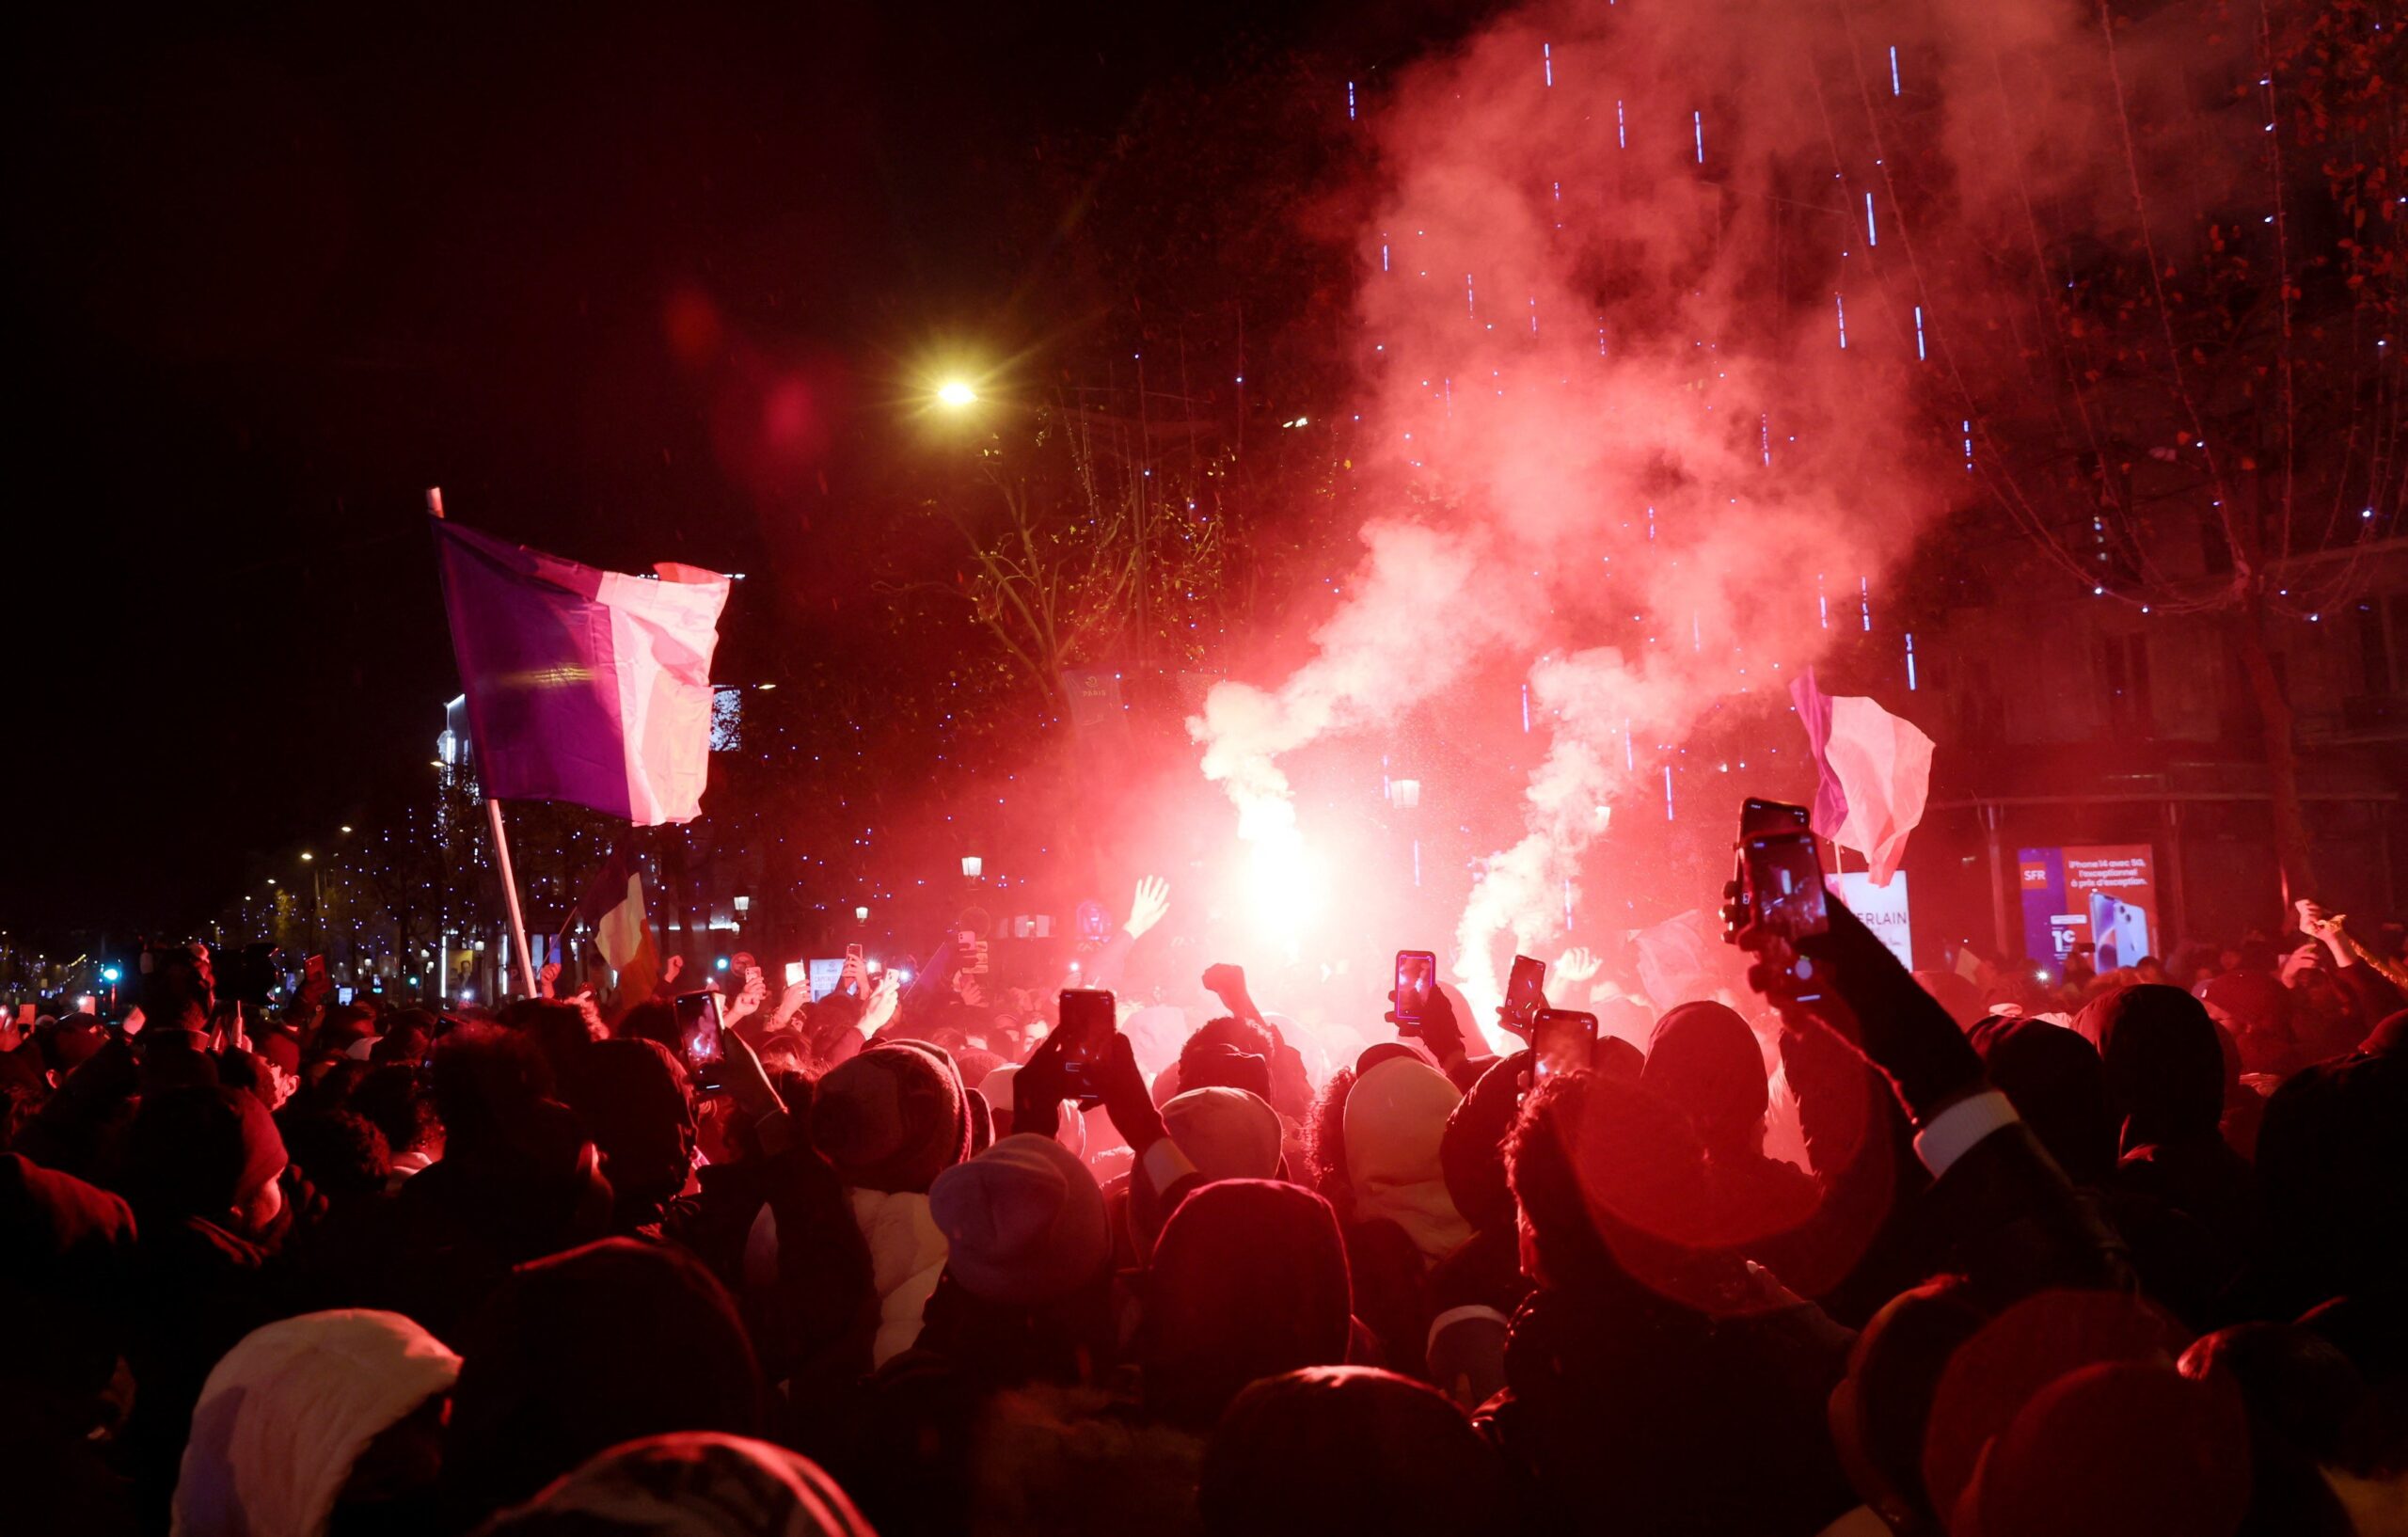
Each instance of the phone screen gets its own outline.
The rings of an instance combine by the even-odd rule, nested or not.
[[[859,943],[847,944],[845,959],[851,961],[858,962],[863,959],[863,947]]]
[[[1544,963],[1531,958],[1517,955],[1513,960],[1503,1006],[1502,1022],[1506,1028],[1528,1039],[1535,1015],[1545,1006],[1543,989],[1545,969]]]
[[[784,967],[784,982],[788,987],[806,982],[808,975],[808,962],[801,960],[785,963]]]
[[[721,997],[714,990],[681,994],[673,1006],[679,1032],[680,1054],[700,1089],[707,1090],[721,1087],[719,1070],[723,1060]]]
[[[805,964],[810,994],[814,1002],[821,1001],[833,992],[842,981],[845,963],[842,959],[812,959]]]
[[[1083,1109],[1103,1101],[1098,1079],[1110,1038],[1117,1029],[1115,995],[1107,990],[1064,989],[1059,995],[1060,1030],[1063,1042],[1062,1065]]]
[[[1547,1009],[1536,1015],[1532,1036],[1535,1077],[1544,1079],[1560,1072],[1589,1067],[1599,1025],[1593,1013]]]
[[[1393,1013],[1401,1034],[1417,1034],[1426,1014],[1431,995],[1437,986],[1434,953],[1426,951],[1398,951],[1395,957]]]
[[[1742,851],[1749,904],[1753,921],[1794,943],[1799,938],[1826,933],[1829,928],[1828,891],[1812,833],[1784,832],[1746,838]]]

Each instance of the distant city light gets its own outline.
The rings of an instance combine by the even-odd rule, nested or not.
[[[974,404],[978,397],[974,388],[969,383],[954,379],[942,384],[937,392],[937,401],[949,407],[959,408]]]

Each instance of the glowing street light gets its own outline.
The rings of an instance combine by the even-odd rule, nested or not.
[[[305,863],[310,863],[314,858],[314,854],[304,850],[299,856],[301,861]]]
[[[856,922],[865,924],[869,913],[869,909],[865,906],[858,906],[853,910]]]
[[[958,379],[945,381],[938,388],[936,397],[939,403],[950,408],[960,409],[974,404],[978,398],[975,389],[967,382]]]
[[[965,879],[974,880],[979,879],[983,873],[983,860],[980,855],[964,855],[961,860],[961,870]]]

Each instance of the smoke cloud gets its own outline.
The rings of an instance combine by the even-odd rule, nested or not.
[[[2123,216],[2079,149],[2101,134],[2097,51],[2076,10],[2029,0],[1988,8],[1839,7],[1782,0],[1589,0],[1529,8],[1404,74],[1366,116],[1383,184],[1376,215],[1361,232],[1356,319],[1363,368],[1353,469],[1382,511],[1362,530],[1366,554],[1301,667],[1275,689],[1225,681],[1190,723],[1207,774],[1236,802],[1242,834],[1275,870],[1296,861],[1300,832],[1280,760],[1322,737],[1390,722],[1490,668],[1522,670],[1549,745],[1523,792],[1523,835],[1482,864],[1457,928],[1454,972],[1477,1007],[1496,1000],[1503,938],[1528,952],[1563,931],[1587,855],[1626,801],[1660,795],[1666,762],[1706,711],[1739,695],[1778,709],[1794,672],[1813,662],[1932,518],[1970,492],[1932,333],[1968,318],[1924,309],[2034,196],[2093,199],[2102,221]],[[1918,160],[1913,224],[1894,205],[1900,140]],[[2035,191],[2021,161],[2060,166]]]

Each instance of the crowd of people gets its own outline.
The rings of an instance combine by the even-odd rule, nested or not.
[[[1458,994],[1359,1030],[1359,1052],[1258,1005],[1236,965],[1205,970],[1203,1017],[1121,1000],[1118,1030],[1083,1053],[1038,994],[1006,995],[955,931],[916,969],[777,997],[749,956],[730,968],[721,1058],[698,1072],[669,980],[644,998],[544,993],[479,1014],[333,1002],[316,974],[268,1011],[226,996],[206,946],[152,948],[123,1014],[1,1023],[0,1450],[8,1532],[267,1537],[401,1533],[1554,1533],[2028,1537],[2087,1533],[2334,1534],[2408,1530],[2408,1009],[2398,935],[2302,905],[2282,936],[2102,974],[1911,974],[1834,899],[1830,931],[1796,942],[1743,929],[1751,987],[1609,1023],[1581,1061],[1539,1055],[1474,1023]],[[1156,884],[1074,981],[1108,985],[1167,898]],[[1592,960],[1558,972],[1604,999]]]

